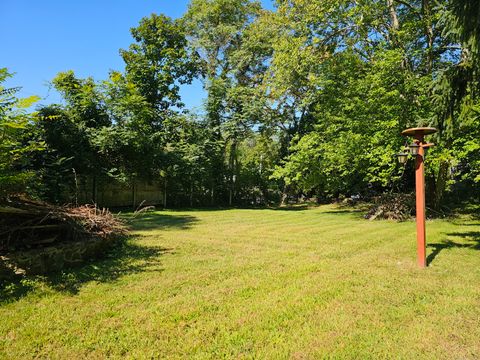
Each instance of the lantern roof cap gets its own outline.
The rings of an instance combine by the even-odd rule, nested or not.
[[[414,128],[410,128],[403,131],[402,130],[402,135],[405,136],[422,136],[432,134],[438,131],[437,130],[437,129],[433,127],[416,127]]]

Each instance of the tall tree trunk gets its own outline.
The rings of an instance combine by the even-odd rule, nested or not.
[[[230,182],[229,197],[229,206],[232,206],[234,190],[235,182],[234,184],[235,168],[235,162],[237,147],[236,139],[233,140],[230,150],[229,161]]]
[[[136,201],[137,203],[136,194],[136,185],[134,180],[132,183],[132,196],[133,210],[137,209],[136,208]]]
[[[211,131],[211,140],[216,146],[212,150],[210,155],[211,161],[210,175],[211,179],[211,206],[215,205],[215,196],[219,196],[225,173],[225,168],[224,164],[225,160],[225,146],[223,146],[221,128],[223,107],[224,89],[220,79],[216,78],[209,79],[210,84],[207,88],[207,113],[208,125]]]
[[[391,29],[395,32],[399,30],[399,22],[397,12],[394,4],[394,0],[387,0],[387,3],[390,14],[391,25]]]
[[[283,206],[288,204],[288,189],[287,185],[284,185],[281,198],[281,202],[280,205]]]
[[[190,197],[189,201],[190,203],[190,207],[193,207],[193,189],[194,191],[193,184],[193,179],[191,179],[190,184]]]
[[[164,181],[164,190],[163,207],[166,208],[167,206],[167,179],[165,176]]]
[[[439,170],[437,176],[435,180],[435,185],[433,197],[433,201],[432,205],[435,211],[440,209],[445,191],[448,175],[449,163],[445,161],[440,162]]]
[[[214,188],[215,186],[213,178],[212,180],[211,195],[211,206],[215,205],[214,204]]]
[[[434,54],[433,53],[434,35],[432,26],[431,11],[431,7],[430,0],[422,0],[422,15],[425,26],[425,34],[427,38],[427,72],[429,73],[432,71],[433,67]]]
[[[77,175],[75,169],[76,168],[72,168],[73,174],[74,174],[75,188],[75,206],[78,206],[78,197],[79,189]]]
[[[97,202],[97,179],[96,175],[93,176],[92,187],[92,199],[94,204],[98,203]]]

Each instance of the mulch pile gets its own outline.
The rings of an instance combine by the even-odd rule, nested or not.
[[[123,223],[106,209],[100,209],[93,205],[86,205],[77,207],[63,206],[54,206],[46,203],[17,198],[3,201],[0,205],[0,253],[16,250],[23,250],[50,245],[61,242],[78,241],[95,237],[107,238],[125,235],[127,231]]]

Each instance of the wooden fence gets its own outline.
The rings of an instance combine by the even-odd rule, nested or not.
[[[147,205],[163,205],[164,201],[163,183],[158,181],[145,181],[141,180],[129,185],[123,184],[110,179],[84,178],[78,183],[75,201],[79,204],[94,203],[101,207],[126,207],[137,208],[140,204]]]

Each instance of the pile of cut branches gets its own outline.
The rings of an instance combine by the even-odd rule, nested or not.
[[[415,213],[415,198],[413,193],[409,194],[389,193],[373,198],[373,204],[365,216],[368,220],[383,219],[387,219],[400,221],[404,221],[412,217]]]
[[[92,205],[86,205],[78,207],[56,206],[41,202],[32,201],[20,198],[4,200],[0,205],[0,253],[17,250],[23,250],[50,245],[62,242],[80,241],[96,237],[107,238],[121,236],[126,233],[126,229],[122,222],[105,209],[100,209]]]

